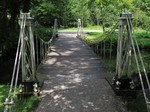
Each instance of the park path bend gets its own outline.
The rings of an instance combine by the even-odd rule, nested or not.
[[[36,112],[127,112],[123,103],[118,97],[116,97],[112,89],[108,83],[105,79],[104,76],[107,71],[107,70],[103,64],[100,60],[89,47],[83,44],[80,40],[76,38],[76,33],[70,32],[59,32],[59,36],[57,40],[53,46],[52,45],[51,51],[48,55],[48,58],[45,63],[40,66],[38,71],[41,75],[41,80],[44,76],[44,82],[41,93],[41,101],[38,108],[37,108]]]

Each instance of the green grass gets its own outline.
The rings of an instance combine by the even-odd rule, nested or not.
[[[34,112],[37,107],[39,103],[39,98],[37,96],[33,96],[26,99],[18,100],[17,99],[15,105],[14,112]]]
[[[95,32],[90,32],[85,35],[86,39],[93,41],[95,41],[102,40],[104,37],[103,33]]]
[[[102,28],[103,27],[99,26],[95,25],[97,26],[89,26],[83,27],[83,30],[102,30]],[[70,27],[72,28],[59,28],[59,30],[77,30],[79,28],[75,27]]]
[[[4,106],[3,108],[3,104],[4,102],[6,97],[7,97],[9,89],[9,86],[4,85],[0,85],[0,112],[3,112]]]
[[[34,95],[36,96],[32,96],[26,99],[24,99],[20,100],[16,98],[15,101],[14,108],[14,112],[34,112],[39,103],[39,99],[38,96]],[[0,112],[3,112],[4,107],[3,103],[4,103],[6,97],[8,96],[9,86],[4,85],[0,85]]]
[[[100,26],[88,26],[83,28],[85,30],[102,30],[102,27]]]
[[[110,34],[106,32],[102,33],[104,32],[91,32],[89,33],[88,33],[82,38],[84,42],[88,45],[96,44],[100,44],[101,42],[105,40],[105,43],[110,44],[110,40],[112,40],[112,41],[116,46],[117,42],[117,35],[119,34],[116,33]]]
[[[89,45],[93,44],[98,43],[103,40],[105,36],[104,35],[104,34],[100,32],[101,33],[97,32],[92,32],[88,33],[82,38],[85,43]]]
[[[82,30],[98,30],[102,31],[103,30],[102,26],[98,25],[90,25],[82,28],[84,29]],[[66,28],[62,27],[58,29],[61,30],[78,30],[78,28],[76,27],[70,27]],[[105,30],[108,31],[109,29],[109,31],[113,28],[111,27],[105,27]]]

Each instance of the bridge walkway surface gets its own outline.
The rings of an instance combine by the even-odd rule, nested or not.
[[[40,73],[41,77],[40,79],[44,79],[44,82],[42,87],[41,96],[41,101],[38,108],[37,108],[36,112],[127,112],[124,104],[114,93],[112,89],[108,83],[105,79],[104,75],[106,74],[107,70],[107,69],[101,61],[88,46],[84,45],[82,41],[76,38],[76,33],[74,32],[59,32],[59,36],[57,40],[51,49],[51,51],[48,55],[46,62],[39,67],[38,72]]]

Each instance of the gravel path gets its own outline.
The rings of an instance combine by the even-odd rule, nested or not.
[[[52,48],[52,52],[48,54],[49,56],[47,60],[44,64],[39,67],[39,71],[42,75],[40,79],[45,79],[41,94],[41,101],[38,108],[37,108],[36,112],[127,112],[125,106],[119,98],[115,96],[115,95],[112,89],[106,80],[105,81],[104,75],[107,71],[107,70],[103,64],[96,56],[90,48],[86,46],[78,39],[76,37],[75,33],[73,34],[70,32],[62,32],[60,33],[59,34],[59,38],[56,42],[54,46]]]

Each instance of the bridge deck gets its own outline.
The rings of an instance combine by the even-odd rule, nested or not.
[[[52,51],[47,55],[49,56],[45,63],[39,67],[39,71],[45,78],[44,84],[42,90],[42,96],[41,101],[38,108],[35,112],[126,112],[124,105],[115,95],[109,84],[107,82],[104,77],[105,72],[106,74],[106,69],[101,61],[96,56],[91,49],[83,44],[80,40],[76,38],[76,34],[74,34],[71,32],[60,32],[59,34],[59,38],[56,42],[54,46],[52,47]]]

